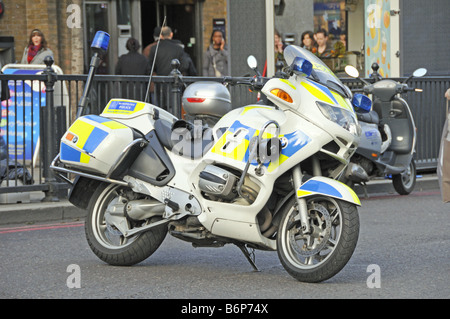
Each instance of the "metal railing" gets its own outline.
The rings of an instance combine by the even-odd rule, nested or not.
[[[1,109],[0,135],[6,145],[0,144],[0,194],[35,191],[43,191],[45,195],[44,200],[51,201],[67,195],[68,184],[55,179],[48,167],[59,150],[59,141],[66,130],[75,119],[79,101],[88,75],[56,75],[49,66],[39,75],[12,75],[0,74],[0,81],[8,81],[11,93],[11,98],[2,102]],[[450,77],[426,77],[411,80],[410,86],[424,89],[422,93],[409,93],[404,96],[410,105],[418,128],[416,152],[417,170],[432,170],[436,169],[441,133],[445,118],[445,106],[444,94],[446,89],[450,87]],[[149,80],[148,76],[131,76],[95,75],[86,113],[100,114],[111,98],[135,99],[141,102],[145,99]],[[199,77],[183,77],[175,73],[171,76],[153,76],[154,89],[150,97],[150,101],[179,117],[181,116],[181,99],[184,88],[191,83],[204,80],[222,82],[223,78]],[[257,102],[257,94],[249,91],[247,86],[228,86],[234,108]],[[343,78],[342,81],[351,88],[361,87],[361,83],[354,79]],[[32,105],[24,105],[25,98],[31,99]]]

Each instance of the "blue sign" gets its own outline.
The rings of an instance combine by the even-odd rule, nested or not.
[[[46,105],[46,101],[45,84],[40,81],[16,81],[10,80],[8,84],[10,92],[10,100],[1,102],[1,110],[0,133],[8,144],[8,148],[9,158],[13,160],[15,159],[19,160],[23,159],[28,160],[32,160],[40,135],[40,107]],[[30,74],[35,75],[40,73],[44,70],[31,70],[7,68],[2,72],[5,74]]]

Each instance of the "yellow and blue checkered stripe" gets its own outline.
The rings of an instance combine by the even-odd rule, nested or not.
[[[259,131],[243,124],[237,119],[229,128],[212,148],[211,152],[237,161],[247,162],[250,156],[250,152],[249,145],[252,138],[259,135]],[[264,166],[266,166],[269,172],[271,172],[309,143],[311,138],[301,131],[298,130],[291,133],[279,136],[279,138],[284,138],[286,142],[286,147],[282,148],[278,160],[274,162],[265,163]],[[246,129],[248,133],[235,148],[228,152],[223,148],[228,141],[228,137],[236,133],[241,128]],[[259,165],[255,159],[251,161],[251,165]],[[263,138],[271,138],[270,134],[265,133]]]
[[[68,131],[75,138],[71,140],[67,140],[67,134],[66,137],[66,143],[61,143],[61,147],[60,154],[61,160],[66,161],[76,162],[88,164],[90,159],[89,154],[92,154],[103,141],[108,136],[109,132],[98,127],[84,120],[87,119],[93,122],[98,123],[107,128],[112,129],[118,129],[127,128],[125,125],[109,119],[94,115],[88,115],[75,121]],[[69,145],[75,146],[75,148],[70,146]]]
[[[330,89],[325,86],[313,81],[307,79],[307,81],[301,81],[302,86],[310,92],[314,96],[318,99],[326,103],[333,105],[338,105],[353,112],[353,107],[339,94],[330,90]]]
[[[345,196],[338,189],[331,185],[322,181],[312,179],[307,181],[302,185],[301,185],[297,191],[297,197],[302,197],[315,194],[322,194],[341,199],[344,199]],[[340,185],[344,186],[347,194],[348,193],[356,204],[360,205],[360,201],[358,197],[354,191],[345,184],[339,182],[339,186]]]

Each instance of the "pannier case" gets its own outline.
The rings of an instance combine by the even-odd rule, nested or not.
[[[114,120],[95,115],[87,115],[76,120],[64,135],[61,140],[60,159],[66,166],[79,169],[83,171],[91,172],[106,175],[110,172],[112,166],[116,164],[124,151],[134,140],[140,137],[139,134],[127,126]]]

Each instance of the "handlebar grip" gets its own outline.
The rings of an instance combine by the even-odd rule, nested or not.
[[[403,91],[406,92],[410,91],[413,92],[423,92],[423,89],[417,88],[412,88],[406,87],[408,88],[403,88]]]

